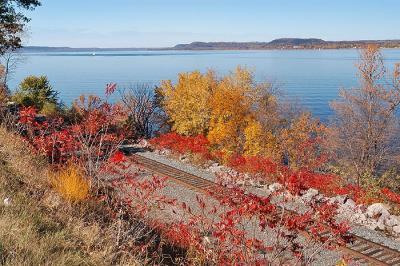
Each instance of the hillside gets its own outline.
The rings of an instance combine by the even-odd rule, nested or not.
[[[355,48],[359,48],[372,43],[377,45],[382,48],[391,48],[400,47],[400,40],[368,40],[346,41],[326,41],[321,39],[311,38],[307,39],[299,38],[282,38],[280,39],[276,39],[269,42],[193,42],[189,44],[179,44],[174,47],[174,49],[181,50],[248,50],[252,49],[257,50],[280,49],[336,49]]]
[[[314,45],[321,45],[326,43],[327,42],[321,39],[312,38],[308,39],[290,38],[282,38],[280,39],[276,39],[268,43],[268,45],[272,45],[295,46]]]
[[[114,225],[118,222],[110,216],[108,209],[97,201],[89,199],[83,203],[76,205],[65,201],[50,185],[49,178],[54,173],[44,158],[35,154],[22,138],[0,126],[0,261],[0,265],[143,265],[142,261],[133,253],[129,254],[120,250],[115,244],[115,238],[119,230]]]

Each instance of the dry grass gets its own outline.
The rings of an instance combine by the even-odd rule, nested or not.
[[[73,206],[64,201],[57,193],[53,191],[49,177],[51,170],[47,165],[44,159],[33,155],[28,145],[22,142],[21,138],[8,132],[0,126],[0,265],[144,265],[135,255],[121,251],[115,246],[118,221],[108,218],[107,214],[98,203],[86,201]],[[5,198],[10,198],[9,204],[2,203]]]
[[[87,199],[90,191],[90,183],[84,176],[81,170],[77,166],[70,164],[60,171],[51,178],[51,182],[56,191],[64,198],[68,201],[73,203],[77,203]]]

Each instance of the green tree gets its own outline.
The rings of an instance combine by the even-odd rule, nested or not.
[[[58,101],[57,92],[54,91],[48,80],[46,76],[38,76],[40,77],[33,76],[29,76],[23,80],[20,84],[18,89],[13,97],[14,101],[25,106],[35,106],[40,112],[45,106],[47,110],[52,108],[50,106],[56,107],[58,105]]]
[[[21,33],[23,32],[25,24],[30,20],[22,11],[22,9],[31,10],[40,5],[39,0],[0,0],[0,55],[9,50],[14,50],[21,47]]]

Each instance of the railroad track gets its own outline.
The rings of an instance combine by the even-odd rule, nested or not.
[[[372,241],[354,234],[349,234],[353,241],[345,246],[339,246],[339,250],[352,256],[354,260],[360,263],[366,263],[371,265],[400,266],[400,253],[399,251]],[[158,175],[166,176],[175,181],[189,188],[203,193],[208,191],[212,191],[215,188],[221,186],[216,183],[165,164],[134,153],[132,158],[139,164],[151,172]],[[322,236],[329,231],[325,232],[320,232]]]

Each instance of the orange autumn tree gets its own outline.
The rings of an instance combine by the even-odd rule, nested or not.
[[[267,117],[271,117],[276,115],[272,107],[276,103],[276,98],[273,94],[271,83],[258,83],[256,82],[252,71],[238,66],[235,71],[224,77],[219,83],[210,104],[211,108],[210,130],[208,136],[209,141],[217,148],[229,155],[234,153],[243,154],[247,156],[264,155],[272,157],[275,152],[276,147],[276,139],[269,127],[269,121],[261,119],[260,114],[263,113]]]
[[[326,155],[323,147],[326,140],[327,129],[318,119],[314,119],[310,112],[303,112],[292,122],[288,128],[283,129],[279,136],[280,140],[280,150],[287,158],[290,168],[303,168],[314,169],[319,167],[324,162]]]
[[[214,94],[210,102],[211,109],[210,122],[210,128],[208,138],[211,144],[212,145],[221,150],[228,153],[239,152],[243,151],[245,140],[244,130],[248,125],[250,121],[254,119],[252,114],[251,107],[252,102],[251,99],[253,77],[251,72],[245,69],[238,67],[236,71],[225,77],[220,81]]]

